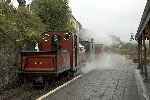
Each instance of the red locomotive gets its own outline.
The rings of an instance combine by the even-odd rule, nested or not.
[[[78,55],[79,51],[78,50],[79,40],[77,35],[72,33],[58,32],[49,32],[47,33],[43,33],[39,42],[38,45],[39,50],[35,51],[25,51],[21,52],[21,65],[19,73],[19,77],[20,76],[24,79],[30,80],[31,79],[35,81],[42,81],[46,79],[46,80],[52,77],[53,76],[57,76],[62,73],[65,72],[69,72],[73,74],[77,72],[77,70],[81,67],[78,65],[80,62],[79,58],[78,60]]]

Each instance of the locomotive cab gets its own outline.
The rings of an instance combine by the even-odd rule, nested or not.
[[[49,78],[52,76],[57,76],[62,73],[68,71],[73,71],[77,69],[78,62],[77,59],[78,50],[77,48],[78,44],[77,35],[75,38],[74,34],[70,33],[58,32],[50,32],[42,34],[41,38],[38,44],[38,51],[22,51],[21,54],[21,65],[19,73],[19,75],[21,75],[32,79],[34,78],[32,77]]]

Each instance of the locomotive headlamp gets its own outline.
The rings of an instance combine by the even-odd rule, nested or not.
[[[40,65],[44,63],[40,62],[34,62],[35,65],[40,64]]]
[[[42,64],[42,62],[39,62],[39,64]]]
[[[34,64],[37,64],[37,62],[34,62]]]

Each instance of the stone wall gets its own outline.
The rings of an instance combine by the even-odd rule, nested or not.
[[[8,88],[7,87],[7,86],[15,82],[16,80],[17,74],[16,76],[17,65],[16,61],[17,57],[17,53],[14,45],[11,41],[7,41],[7,44],[6,41],[3,41],[6,43],[1,43],[0,46],[0,89]]]

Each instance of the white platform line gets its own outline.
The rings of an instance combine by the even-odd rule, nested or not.
[[[40,97],[35,100],[41,100],[52,94],[57,91],[66,86],[72,82],[76,80],[81,77],[83,76],[81,75],[78,76],[69,81],[58,87],[51,91]]]
[[[137,85],[140,85],[139,89],[140,87],[141,89],[142,90],[138,92],[143,92],[141,93],[145,100],[149,100],[149,97],[148,97],[146,88],[142,80],[143,80],[143,79],[140,74],[140,71],[139,70],[135,70],[136,76],[136,78],[137,82],[138,80]]]

